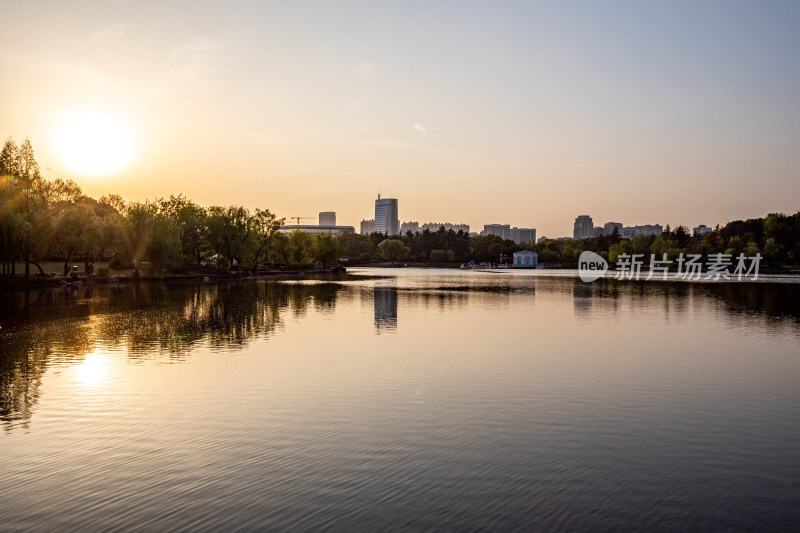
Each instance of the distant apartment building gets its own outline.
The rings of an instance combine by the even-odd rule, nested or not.
[[[431,232],[437,232],[442,226],[447,231],[453,230],[455,232],[462,231],[468,234],[470,229],[469,225],[465,224],[458,224],[433,222],[429,222],[422,225],[421,229],[423,231],[427,230]]]
[[[336,213],[332,211],[325,212],[319,212],[319,225],[323,225],[336,226]]]
[[[581,239],[590,238],[595,236],[593,221],[590,215],[581,215],[576,218],[574,223],[573,238],[576,239]]]
[[[373,218],[369,220],[362,220],[360,224],[360,234],[364,235],[368,235],[375,232],[375,222]]]
[[[504,239],[508,239],[513,241],[517,244],[536,243],[536,230],[533,228],[522,228],[512,227],[507,224],[490,224],[488,225],[484,225],[484,229],[481,235],[497,235]]]
[[[411,221],[407,222],[400,223],[400,234],[403,235],[410,231],[412,234],[416,233],[420,231],[420,227],[419,222],[415,221]]]
[[[398,215],[398,199],[390,198],[381,199],[379,194],[375,202],[375,208],[374,231],[380,233],[391,235],[399,235],[400,225]]]
[[[613,235],[615,228],[621,236],[623,227],[622,223],[616,222],[607,222],[603,227],[602,234],[608,236]]]
[[[648,236],[653,235],[660,235],[663,231],[663,227],[657,223],[653,225],[640,225],[622,228],[621,235],[624,238],[632,238],[638,235],[644,235]]]
[[[701,236],[709,233],[713,231],[713,229],[705,225],[700,224],[702,225],[700,225],[694,228],[693,229],[693,235],[696,236]]]
[[[517,244],[536,243],[536,228],[518,228],[514,227],[511,231],[511,239]]]
[[[539,244],[542,243],[548,240],[549,239],[545,236],[542,236],[536,241],[538,245]]]
[[[506,224],[487,224],[489,225],[484,225],[484,229],[481,233],[482,236],[494,235],[498,236],[504,239],[511,239],[511,229],[510,225]]]

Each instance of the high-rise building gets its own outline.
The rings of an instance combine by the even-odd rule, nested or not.
[[[369,235],[375,231],[375,223],[374,219],[367,220],[365,219],[360,222],[360,233],[363,235]]]
[[[381,199],[379,194],[378,198],[375,202],[375,226],[374,231],[380,233],[391,235],[399,235],[398,203],[398,199],[390,198]]]
[[[327,212],[319,212],[319,225],[325,225],[336,226],[336,213],[332,211]]]
[[[591,216],[587,215],[580,215],[575,220],[574,224],[573,239],[582,239],[594,237],[594,225]]]

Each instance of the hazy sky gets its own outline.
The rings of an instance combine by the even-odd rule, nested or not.
[[[400,220],[465,222],[478,232],[487,222],[537,228],[539,236],[571,235],[575,215],[590,214],[596,223],[711,225],[776,211],[797,212],[800,205],[800,1],[533,2],[302,2],[4,2],[0,50],[0,136],[30,137],[47,178],[73,178],[92,196],[113,192],[138,200],[182,193],[201,204],[237,204],[268,208],[284,216],[316,216],[319,211],[336,210],[338,223],[357,226],[361,218],[372,218],[375,195],[399,198]],[[106,175],[86,176],[87,162],[68,160],[89,143],[111,162],[127,165]],[[63,123],[88,116],[105,117],[65,133]],[[90,140],[101,129],[102,140]]]

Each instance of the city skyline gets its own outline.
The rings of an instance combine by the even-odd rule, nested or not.
[[[713,225],[780,212],[794,212],[800,192],[800,104],[799,34],[800,4],[790,2],[633,4],[609,3],[465,5],[447,2],[431,5],[359,3],[230,5],[209,1],[140,4],[27,2],[5,6],[5,18],[12,21],[0,37],[0,64],[5,70],[0,113],[0,137],[30,138],[45,177],[73,179],[93,198],[111,192],[138,201],[183,193],[198,203],[267,208],[287,218],[333,208],[348,225],[368,217],[374,190],[402,199],[404,219],[460,220],[476,229],[498,219],[520,227],[534,224],[542,235],[570,236],[573,213],[591,212],[597,220],[626,220],[628,224]]]

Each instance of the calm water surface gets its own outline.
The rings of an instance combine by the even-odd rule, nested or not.
[[[343,281],[264,282],[64,288],[0,293],[0,529],[13,531],[326,529],[343,531],[393,529],[522,530],[787,530],[800,528],[800,284],[688,284],[599,280],[590,285],[566,276],[381,268]]]

